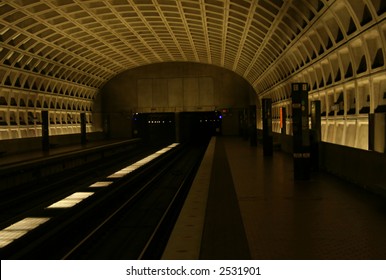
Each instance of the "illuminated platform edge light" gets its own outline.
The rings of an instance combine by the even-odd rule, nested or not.
[[[40,225],[44,223],[51,218],[26,218],[0,231],[0,248],[7,246],[15,240],[23,236]],[[140,160],[135,163],[120,170],[107,177],[110,178],[117,178],[122,177],[126,175],[156,158],[162,154],[168,152],[173,148],[179,145],[179,143],[174,143]],[[95,192],[77,192],[59,201],[54,203],[46,208],[69,208],[79,203],[85,199],[93,195]],[[110,181],[99,181],[101,182],[96,182],[88,187],[106,187],[114,183]]]
[[[30,231],[36,228],[42,224],[48,221],[50,218],[42,217],[28,217],[13,224],[8,227],[1,230],[0,231],[0,248],[2,248],[8,245],[17,239],[18,239],[26,234]]]
[[[73,194],[57,202],[56,202],[46,208],[68,208],[72,207],[87,198],[94,194],[94,192],[77,192]]]
[[[122,169],[108,176],[107,178],[112,179],[121,178],[125,176],[140,167],[146,164],[163,154],[169,151],[173,148],[179,145],[179,143],[174,143],[170,145],[146,157]]]
[[[173,148],[179,145],[179,143],[174,143],[170,145],[167,147]]]
[[[89,186],[90,187],[94,188],[95,187],[107,187],[113,183],[112,181],[99,181],[101,182],[96,182]]]

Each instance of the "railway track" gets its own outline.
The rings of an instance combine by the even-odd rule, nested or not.
[[[35,213],[34,218],[47,218],[36,229],[32,230],[24,237],[1,249],[0,253],[3,259],[136,259],[140,258],[149,259],[156,259],[160,257],[188,190],[195,173],[206,147],[191,146],[181,147],[173,147],[155,156],[148,156],[152,161],[133,169],[141,160],[114,173],[98,183],[102,185],[107,182],[106,187],[95,187],[91,193],[90,187],[79,192],[89,197],[74,207],[65,210],[49,206],[44,208],[40,213]]]
[[[156,149],[143,146],[123,153],[118,156],[106,158],[97,162],[88,163],[79,168],[67,170],[51,176],[42,178],[30,183],[14,187],[5,191],[0,191],[0,229],[8,225],[17,220],[28,212],[32,212],[40,207],[50,200],[55,200],[80,188],[110,173],[155,151]]]

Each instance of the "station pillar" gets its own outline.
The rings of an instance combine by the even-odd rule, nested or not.
[[[280,121],[281,135],[284,136],[286,135],[286,129],[287,131],[286,126],[287,128],[286,124],[287,114],[286,109],[285,107],[281,107],[280,110]]]
[[[369,150],[374,151],[381,153],[385,153],[386,151],[386,113],[382,112],[383,113],[379,113],[369,114],[369,139],[368,144]]]
[[[111,135],[111,128],[110,121],[111,117],[110,119],[110,114],[106,114],[105,116],[104,114],[103,121],[103,131],[105,135],[106,140],[107,139],[110,139]]]
[[[249,118],[250,118],[249,122],[250,132],[250,145],[253,146],[257,146],[257,137],[256,118],[256,105],[251,105],[250,108]]]
[[[310,143],[310,147],[311,165],[312,169],[316,171],[319,170],[320,147],[321,137],[321,102],[318,100],[316,100],[311,102],[311,122]]]
[[[241,130],[241,134],[243,138],[243,140],[248,140],[249,133],[248,132],[248,112],[247,108],[244,108],[242,112],[241,112],[239,117]]]
[[[49,151],[50,146],[49,141],[49,112],[47,111],[43,111],[41,112],[42,122],[42,150],[45,151]]]
[[[81,129],[81,145],[85,145],[87,143],[86,128],[86,115],[83,111],[81,114],[80,112]]]
[[[273,144],[272,123],[272,100],[267,98],[263,98],[265,99],[262,99],[262,106],[263,112],[262,110],[263,122],[263,155],[266,156],[272,156],[273,154]]]
[[[293,154],[294,176],[294,180],[306,180],[310,178],[310,144],[309,129],[308,106],[308,83],[292,83],[291,87],[292,89],[292,105],[293,127]]]
[[[176,112],[175,115],[175,141],[178,143],[182,142],[181,141],[180,122],[181,124],[180,119],[180,112]]]

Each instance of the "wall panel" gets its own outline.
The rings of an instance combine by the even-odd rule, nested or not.
[[[138,96],[138,106],[141,107],[152,107],[153,101],[153,90],[152,79],[141,79],[139,80],[138,81],[138,92],[137,90]]]
[[[182,107],[184,103],[183,86],[183,79],[181,78],[170,78],[172,79],[168,79],[168,94],[169,106],[172,107]]]
[[[184,77],[183,82],[184,106],[190,108],[198,107],[200,103],[200,99],[199,86],[198,78],[185,78]]]
[[[166,79],[153,79],[152,83],[153,87],[152,92],[153,92],[152,99],[152,106],[155,107],[167,107],[169,106],[168,93],[168,80]]]

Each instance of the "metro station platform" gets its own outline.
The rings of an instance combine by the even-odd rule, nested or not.
[[[83,145],[79,144],[64,145],[49,149],[49,151],[36,150],[26,151],[18,153],[6,153],[0,157],[0,191],[9,190],[16,186],[25,186],[29,184],[36,183],[40,180],[46,179],[50,176],[57,176],[60,172],[78,169],[82,166],[96,164],[98,161],[110,159],[114,160],[114,156],[122,155],[124,151],[135,150],[141,143],[140,139],[132,139],[128,140],[100,140],[87,143]]]
[[[273,157],[263,157],[262,144],[252,148],[248,142],[239,138],[217,137],[211,142],[166,248],[162,259],[265,259],[269,260],[282,259],[324,259],[328,260],[347,259],[386,259],[386,199],[357,186],[322,171],[312,174],[309,181],[293,181],[292,155],[275,150]]]
[[[14,164],[23,163],[30,161],[40,161],[49,158],[67,155],[71,153],[77,153],[88,150],[97,148],[106,147],[112,146],[121,143],[127,142],[130,140],[98,140],[100,141],[95,141],[84,144],[76,144],[61,146],[49,149],[48,151],[34,150],[26,152],[16,153],[0,157],[0,166],[6,166]]]

